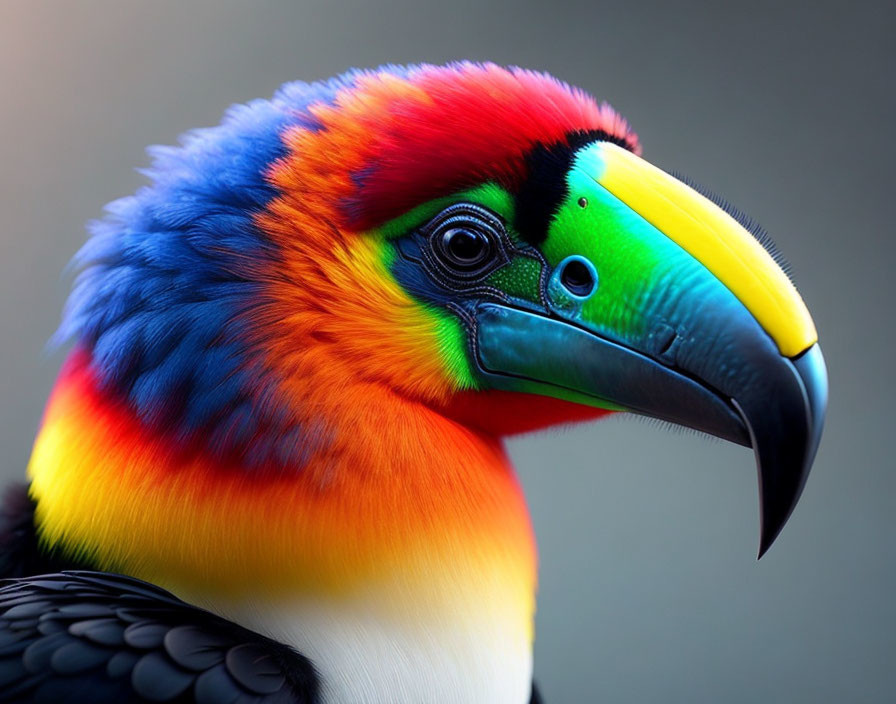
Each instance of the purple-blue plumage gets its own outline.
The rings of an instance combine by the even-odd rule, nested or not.
[[[126,400],[149,426],[184,441],[203,436],[213,452],[225,454],[241,446],[250,437],[258,438],[250,460],[262,463],[280,448],[272,440],[301,430],[284,428],[274,405],[257,398],[251,350],[244,338],[240,314],[251,310],[259,295],[259,271],[274,270],[275,247],[253,223],[253,216],[264,208],[277,193],[265,177],[271,165],[286,153],[281,134],[290,127],[319,128],[307,106],[332,101],[338,90],[352,84],[359,73],[353,71],[333,80],[309,84],[297,82],[284,85],[273,98],[231,107],[219,126],[191,131],[184,136],[180,147],[150,147],[152,166],[143,171],[152,182],[134,195],[114,201],[106,207],[106,217],[89,225],[90,237],[72,262],[77,274],[55,342],[73,341],[91,354],[101,385]],[[264,427],[277,427],[270,443],[264,443]]]

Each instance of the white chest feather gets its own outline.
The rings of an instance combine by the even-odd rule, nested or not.
[[[386,618],[380,604],[360,597],[328,606],[319,602],[228,605],[205,602],[204,606],[244,626],[292,646],[311,660],[321,678],[324,704],[528,704],[532,679],[532,653],[528,634],[512,619],[508,609],[468,607],[464,618],[453,617],[447,612],[408,612],[408,618],[395,618],[394,608]]]

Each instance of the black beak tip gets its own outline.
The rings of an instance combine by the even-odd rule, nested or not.
[[[823,429],[828,395],[827,371],[820,348],[817,343],[807,350],[789,361],[793,368],[799,399],[790,404],[786,418],[771,435],[777,443],[769,443],[769,434],[759,438],[751,425],[751,437],[758,464],[761,518],[761,532],[758,559],[767,552],[783,528],[799,500],[815,457]]]
[[[789,516],[789,514],[784,518],[776,517],[773,521],[765,518],[761,518],[760,539],[760,543],[757,558],[759,560],[763,557],[775,541],[782,530]]]

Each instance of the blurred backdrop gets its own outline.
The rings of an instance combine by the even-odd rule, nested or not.
[[[548,702],[896,702],[896,591],[894,417],[894,211],[896,20],[893,3],[691,2],[386,2],[307,0],[292,2],[42,2],[6,0],[0,4],[0,440],[3,480],[22,477],[36,426],[62,354],[44,351],[70,282],[61,272],[84,238],[83,223],[100,214],[103,204],[140,186],[145,145],[174,142],[184,129],[216,123],[228,104],[270,94],[286,80],[324,78],[354,66],[469,58],[545,69],[613,103],[639,131],[647,159],[708,185],[765,225],[792,263],[796,280],[817,322],[833,386],[827,430],[802,502],[771,552],[757,564],[758,506],[754,462],[748,450],[662,429],[627,417],[513,441],[511,447],[531,503],[542,556],[535,670]]]

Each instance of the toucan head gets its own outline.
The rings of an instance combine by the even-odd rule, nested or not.
[[[800,496],[819,442],[826,404],[826,372],[811,315],[758,228],[725,203],[642,159],[638,138],[610,107],[542,73],[466,63],[351,73],[327,84],[289,84],[273,99],[234,109],[219,127],[192,133],[181,148],[157,150],[151,186],[113,206],[79,257],[81,270],[63,327],[102,386],[156,434],[247,466],[299,464],[332,436],[321,409],[341,399],[344,419],[365,389],[392,394],[499,435],[608,411],[628,411],[686,426],[752,448],[758,464],[762,521],[760,555],[774,541]]]

